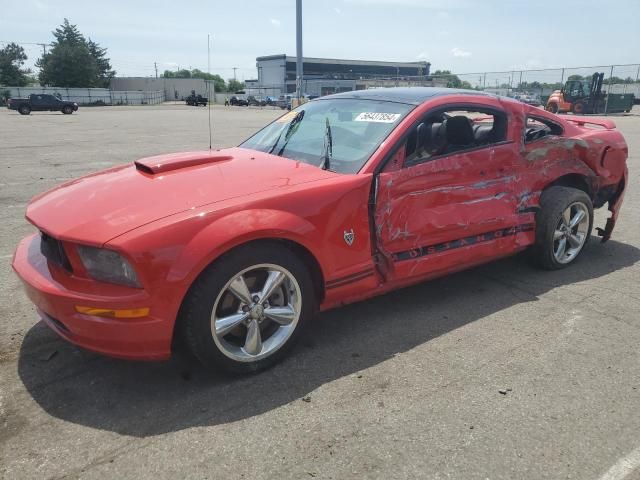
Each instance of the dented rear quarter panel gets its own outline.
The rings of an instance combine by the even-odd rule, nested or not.
[[[415,109],[380,148],[374,161],[364,168],[369,171],[379,171],[374,219],[376,244],[382,259],[380,263],[388,282],[403,282],[409,277],[424,277],[445,273],[522,250],[535,241],[535,216],[543,190],[566,176],[581,176],[589,187],[595,202],[605,187],[618,187],[626,172],[627,146],[621,134],[609,126],[595,129],[577,125],[551,113],[517,102],[497,97],[452,95],[426,102]],[[483,149],[444,156],[416,165],[403,167],[393,155],[394,148],[413,125],[429,111],[445,106],[457,104],[497,108],[505,112],[508,120],[507,141]],[[524,144],[525,119],[530,115],[550,120],[562,126],[565,134],[549,136]],[[515,232],[486,242],[484,232]],[[414,258],[400,262],[398,252]],[[482,240],[468,246],[466,239]]]

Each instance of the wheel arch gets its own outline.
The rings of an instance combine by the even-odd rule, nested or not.
[[[251,210],[229,215],[213,222],[193,238],[180,257],[174,263],[176,267],[167,274],[174,281],[183,276],[184,287],[182,291],[173,336],[175,340],[181,309],[193,286],[207,269],[231,253],[249,245],[273,244],[290,251],[304,262],[309,268],[319,305],[323,301],[325,294],[325,273],[317,251],[308,239],[317,236],[315,227],[305,220],[287,212],[268,210]]]
[[[324,299],[325,293],[325,281],[322,269],[320,263],[311,251],[306,247],[300,243],[286,238],[264,237],[238,244],[223,253],[215,258],[203,268],[199,272],[193,279],[188,287],[182,296],[173,328],[172,339],[172,351],[180,340],[181,319],[182,315],[183,307],[192,289],[199,279],[209,268],[213,266],[223,258],[232,253],[250,245],[275,245],[279,247],[290,251],[304,262],[308,266],[316,296],[319,306]]]
[[[546,185],[542,191],[543,192],[554,186],[561,186],[575,188],[584,192],[593,200],[595,193],[593,182],[588,176],[578,173],[570,173],[561,176]]]

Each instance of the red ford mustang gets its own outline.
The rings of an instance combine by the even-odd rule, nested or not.
[[[206,365],[233,372],[257,371],[274,363],[288,351],[317,310],[332,308],[528,249],[543,268],[558,269],[574,262],[592,233],[593,209],[607,204],[612,215],[598,232],[605,242],[610,236],[620,208],[627,177],[625,141],[611,121],[557,116],[519,102],[477,92],[432,88],[402,88],[351,92],[314,100],[282,116],[236,148],[151,157],[71,181],[32,199],[25,216],[40,232],[21,240],[12,263],[45,322],[67,341],[104,354],[131,359],[167,359],[177,337]]]

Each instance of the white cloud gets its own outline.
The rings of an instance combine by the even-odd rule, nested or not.
[[[429,56],[428,52],[424,51],[421,51],[416,57],[417,60],[426,60],[430,57]]]
[[[272,25],[279,28],[281,25],[281,21],[277,19],[273,18],[270,18],[269,20]]]
[[[451,51],[452,55],[456,57],[468,57],[472,55],[472,53],[468,51],[466,51],[457,47],[454,47]]]
[[[336,14],[340,15],[342,14],[342,10],[340,8],[336,7],[334,7],[334,10]]]

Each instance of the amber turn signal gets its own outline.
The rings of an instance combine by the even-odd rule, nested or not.
[[[74,306],[77,312],[88,315],[112,318],[119,318],[123,319],[132,318],[139,318],[148,316],[150,309],[147,307],[132,309],[109,309],[92,307],[82,306]]]

